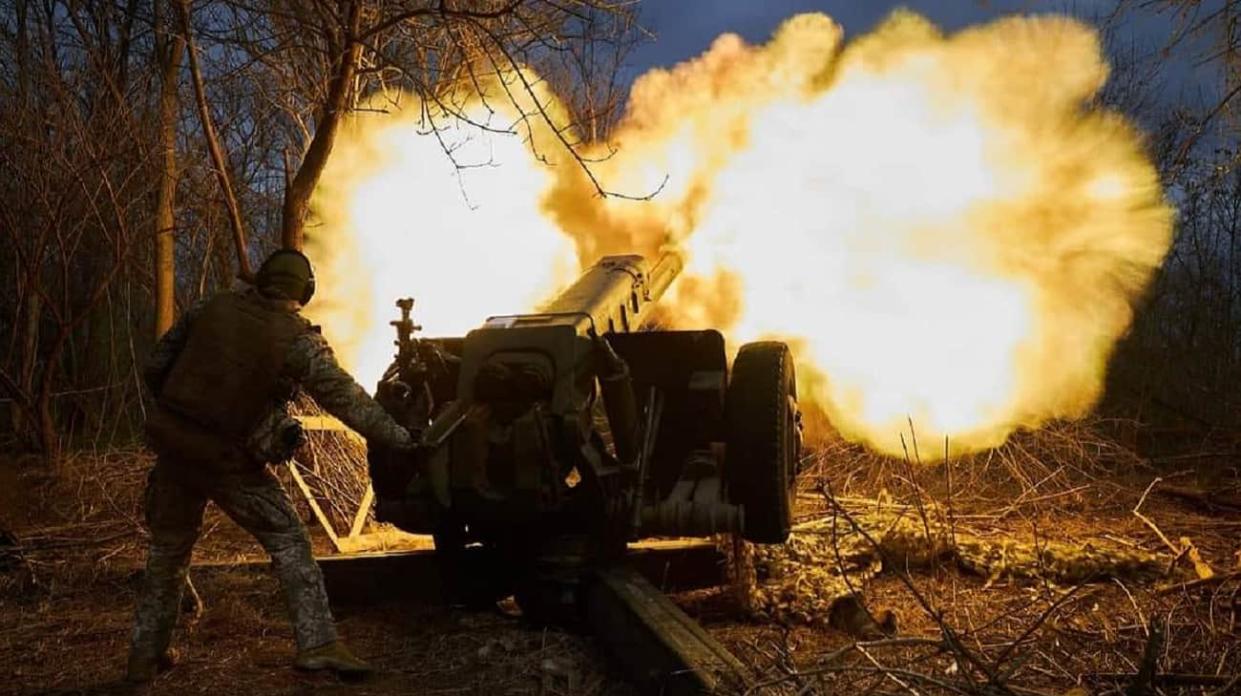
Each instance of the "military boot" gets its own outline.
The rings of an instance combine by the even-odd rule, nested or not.
[[[317,647],[299,651],[294,664],[297,669],[309,671],[330,670],[344,676],[364,676],[372,672],[371,666],[353,654],[341,641],[337,640]]]
[[[156,676],[171,669],[176,664],[176,654],[171,650],[167,650],[156,656],[135,651],[131,651],[128,661],[126,673],[126,681],[136,684],[143,684],[153,681]]]

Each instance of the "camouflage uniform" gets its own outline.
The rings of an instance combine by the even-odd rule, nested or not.
[[[287,428],[296,422],[288,415],[287,400],[275,403],[235,454],[206,466],[157,449],[157,462],[150,474],[145,503],[151,538],[144,589],[138,603],[131,647],[134,655],[156,658],[167,650],[175,623],[192,548],[199,534],[206,501],[214,501],[228,516],[257,539],[270,556],[284,591],[299,651],[335,642],[336,634],[321,574],[313,559],[308,535],[280,484],[264,464],[288,458],[291,443],[286,441]],[[322,407],[368,439],[398,449],[412,446],[411,437],[338,365],[333,352],[316,328],[308,325],[290,343],[280,376],[310,394]],[[144,372],[149,389],[158,396],[206,302],[189,309],[157,344]],[[268,310],[296,312],[300,305],[289,300],[272,300],[250,290],[244,300],[261,304]]]

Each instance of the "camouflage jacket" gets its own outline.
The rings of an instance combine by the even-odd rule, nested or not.
[[[414,445],[409,432],[392,419],[338,363],[331,348],[316,326],[298,336],[289,347],[282,376],[307,393],[323,408],[368,440],[392,449],[404,449]],[[144,380],[151,393],[158,396],[160,388],[185,344],[191,327],[208,300],[202,300],[187,310],[156,344],[144,368]],[[284,441],[289,428],[296,427],[296,421],[289,413],[288,402],[274,404],[270,413],[262,418],[245,444],[250,454],[259,461],[278,461],[291,455]],[[270,306],[296,313],[301,308],[297,302],[262,297],[255,290],[247,290],[247,297]]]

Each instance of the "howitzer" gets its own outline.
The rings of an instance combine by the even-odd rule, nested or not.
[[[776,341],[742,345],[730,371],[723,337],[717,330],[661,330],[648,327],[657,303],[682,269],[681,257],[668,253],[652,265],[638,255],[604,257],[537,313],[491,317],[463,338],[414,338],[406,304],[398,328],[398,356],[377,389],[377,399],[421,440],[413,455],[372,449],[370,463],[377,496],[377,517],[410,532],[432,534],[448,565],[467,556],[465,546],[479,543],[498,563],[482,574],[460,566],[451,581],[463,587],[474,585],[483,600],[515,591],[524,612],[555,615],[574,610],[577,585],[585,571],[617,560],[630,540],[653,536],[701,536],[735,532],[754,542],[782,542],[791,528],[791,495],[801,442],[793,362],[787,345]]]

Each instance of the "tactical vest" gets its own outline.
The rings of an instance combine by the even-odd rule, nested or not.
[[[228,292],[219,294],[206,304],[189,328],[188,338],[162,386],[158,405],[211,432],[232,446],[242,443],[277,403],[292,396],[283,372],[292,341],[310,328],[309,322],[295,313],[267,306],[255,297]]]

